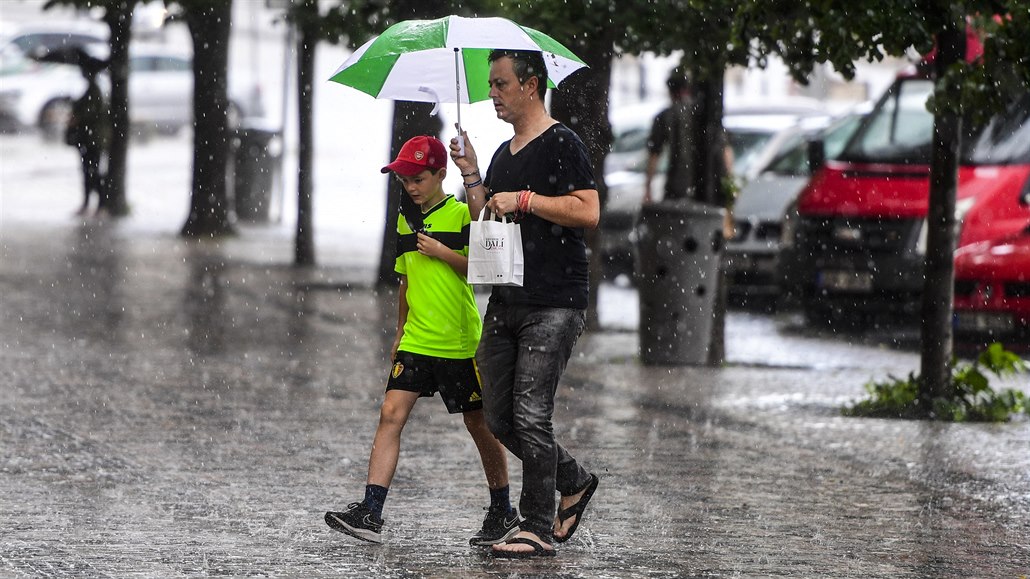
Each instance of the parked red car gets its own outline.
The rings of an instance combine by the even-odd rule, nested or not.
[[[1017,235],[1002,239],[977,243],[958,249],[955,255],[955,274],[954,323],[956,332],[960,334],[986,335],[993,339],[1005,340],[1017,336],[1030,337],[1030,220],[1025,229]],[[1030,205],[1030,188],[1024,198]]]
[[[836,160],[824,163],[801,193],[798,202],[799,222],[793,244],[788,250],[790,288],[801,296],[806,319],[815,323],[867,315],[916,314],[919,310],[925,255],[933,117],[925,105],[934,85],[930,79],[914,75],[900,77],[879,101]],[[1030,208],[1019,200],[1030,185],[1030,94],[1026,94],[982,128],[963,139],[957,196],[958,247],[980,242],[1011,238],[1030,222]]]

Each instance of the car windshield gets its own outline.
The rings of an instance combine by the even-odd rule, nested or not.
[[[771,132],[765,132],[743,131],[727,129],[727,137],[734,156],[733,165],[734,174],[739,175],[745,174],[747,170],[763,150],[766,145],[775,135]]]
[[[974,165],[998,165],[1030,163],[1030,92],[1022,97],[1004,112],[994,116],[982,131],[978,132],[976,136],[968,140],[963,155],[963,164]]]
[[[896,82],[879,102],[842,153],[841,158],[851,162],[929,164],[933,133],[933,115],[925,107],[933,89],[933,81],[913,78]]]
[[[784,145],[785,152],[778,157],[770,166],[768,171],[776,174],[790,176],[805,176],[810,174],[808,155],[809,142],[805,135],[799,134],[791,137]],[[863,116],[858,114],[852,114],[837,121],[822,132],[823,147],[827,159],[835,159],[839,157],[843,148],[858,126]]]

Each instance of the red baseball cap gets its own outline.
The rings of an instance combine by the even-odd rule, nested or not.
[[[429,136],[417,136],[408,140],[402,147],[394,161],[381,169],[382,173],[394,172],[401,175],[408,176],[416,175],[427,169],[440,169],[446,167],[448,155],[444,145],[439,139]]]

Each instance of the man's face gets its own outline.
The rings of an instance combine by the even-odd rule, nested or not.
[[[527,84],[520,84],[514,72],[511,58],[503,57],[491,62],[489,80],[490,87],[489,96],[493,102],[497,117],[506,122],[512,123],[521,112],[523,108],[523,103],[530,98],[530,91]]]
[[[416,175],[408,176],[397,174],[396,177],[414,203],[421,206],[427,202],[436,201],[435,197],[442,191],[441,185],[446,173],[446,169],[438,169],[435,175],[429,170],[425,170]]]

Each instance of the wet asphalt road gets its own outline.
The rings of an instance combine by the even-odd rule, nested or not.
[[[360,543],[326,528],[321,515],[360,497],[380,400],[395,317],[394,296],[371,291],[367,268],[333,267],[299,271],[288,267],[289,241],[248,234],[221,244],[188,242],[94,224],[3,227],[0,244],[0,577],[466,577],[678,577],[685,576],[1016,577],[1030,573],[1030,423],[958,425],[842,418],[837,408],[862,394],[865,381],[918,369],[914,353],[797,331],[774,318],[734,312],[726,325],[729,364],[722,368],[644,367],[637,363],[635,332],[591,332],[582,337],[560,392],[555,428],[566,445],[601,477],[601,485],[574,540],[560,547],[557,559],[525,562],[496,561],[466,543],[481,521],[488,498],[472,442],[438,399],[421,401],[405,431],[400,466],[386,507],[387,535],[383,546]],[[518,490],[519,465],[512,459],[513,489]],[[1003,385],[1029,389],[1023,378]],[[612,289],[607,303],[624,299]]]

